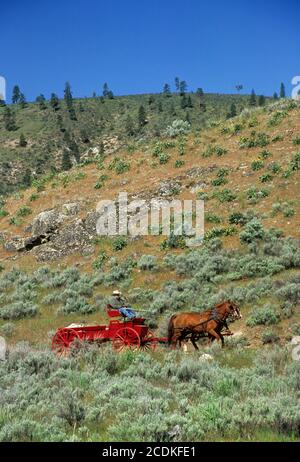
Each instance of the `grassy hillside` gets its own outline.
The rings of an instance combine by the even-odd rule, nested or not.
[[[87,161],[66,172],[48,174],[35,180],[31,187],[17,192],[3,199],[0,211],[0,234],[3,244],[0,254],[1,275],[0,282],[0,332],[15,349],[9,361],[0,367],[0,377],[5,377],[4,411],[0,416],[0,440],[95,440],[150,441],[241,440],[299,440],[299,408],[296,403],[299,380],[299,361],[291,361],[290,339],[300,333],[300,273],[299,219],[300,123],[300,104],[287,100],[262,108],[243,111],[240,116],[225,121],[218,106],[220,120],[199,131],[192,122],[191,130],[178,136],[153,138],[149,130],[142,139],[132,137],[112,153],[99,151]],[[201,352],[209,352],[213,357],[212,363],[203,362],[197,353],[170,352],[162,349],[156,353],[114,355],[108,347],[101,355],[92,349],[62,363],[49,354],[51,336],[57,327],[84,320],[88,323],[108,322],[103,309],[107,297],[115,287],[121,288],[137,311],[142,310],[152,329],[164,337],[168,319],[175,311],[202,310],[230,297],[240,305],[243,319],[229,326],[235,335],[226,341],[227,351],[220,351],[216,344],[211,350],[202,344]],[[57,236],[31,250],[9,251],[6,244],[32,235],[32,222],[39,213],[52,209],[59,211],[67,204],[78,204],[78,212],[65,218],[66,222],[58,227],[58,237],[81,220],[85,227],[99,199],[115,199],[120,191],[127,191],[130,197],[149,198],[166,193],[168,198],[191,199],[202,198],[205,202],[205,242],[200,248],[186,249],[181,242],[158,235],[132,239],[95,237],[88,247],[64,253],[56,260],[46,258]],[[89,100],[90,105],[118,105],[118,100],[101,102]],[[20,405],[27,424],[22,425],[16,407]],[[90,141],[90,149],[97,148],[102,139],[99,133],[99,141]],[[26,401],[24,397],[34,385],[35,394]],[[114,418],[114,409],[119,409],[120,418]],[[39,112],[34,106],[23,110]]]
[[[38,103],[29,103],[24,107],[19,104],[12,105],[10,108],[15,118],[15,127],[10,131],[5,129],[4,116],[6,109],[0,106],[0,171],[1,175],[0,194],[6,193],[27,185],[34,178],[51,170],[61,171],[63,152],[66,148],[69,152],[74,163],[74,148],[77,161],[88,151],[89,147],[97,145],[106,153],[132,143],[132,140],[138,140],[141,144],[147,140],[162,135],[169,124],[175,119],[188,120],[194,130],[200,129],[215,121],[219,120],[229,115],[234,102],[237,114],[249,105],[249,96],[208,94],[200,97],[196,94],[188,94],[181,96],[174,94],[167,96],[160,94],[139,95],[116,97],[114,99],[100,98],[73,99],[73,105],[75,116],[71,118],[65,101],[59,101],[59,105],[54,110],[49,101],[42,106]],[[145,111],[143,118],[139,119],[139,110],[142,105]],[[21,134],[25,137],[26,146],[20,146],[20,138]],[[266,104],[272,100],[267,98]]]

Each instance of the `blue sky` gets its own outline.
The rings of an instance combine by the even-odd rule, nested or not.
[[[286,84],[287,91],[291,92],[291,78],[300,74],[300,2],[296,0],[267,0],[263,1],[225,0],[204,1],[198,0],[76,0],[26,0],[0,0],[0,37],[1,49],[0,74],[6,78],[8,97],[14,84],[19,84],[29,101],[42,92],[47,97],[53,92],[62,95],[65,82],[70,81],[75,96],[90,96],[94,90],[99,95],[106,80],[115,94],[129,94],[160,91],[165,82],[173,83],[176,75],[187,81],[190,91],[202,86],[206,92],[234,92],[236,82],[244,85],[243,93],[249,93],[253,87],[257,94],[271,94],[279,89],[281,80]]]

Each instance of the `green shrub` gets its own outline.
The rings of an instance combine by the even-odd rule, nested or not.
[[[218,191],[213,194],[221,203],[227,202],[231,202],[235,200],[236,200],[237,197],[235,193],[233,193],[230,189],[226,189],[226,187],[224,190]]]
[[[169,161],[170,157],[170,155],[166,153],[162,153],[160,154],[159,155],[159,163],[161,164],[165,164]]]
[[[261,190],[255,187],[252,187],[248,189],[246,193],[248,201],[253,204],[256,203],[263,198],[267,197],[269,195],[269,191],[265,189],[261,189]]]
[[[27,206],[21,206],[17,212],[16,215],[18,217],[24,217],[30,215],[32,212],[31,208]]]
[[[177,119],[173,121],[171,125],[167,127],[166,131],[166,135],[171,137],[175,137],[180,135],[184,135],[189,133],[191,128],[189,122]]]
[[[122,236],[119,236],[115,238],[112,243],[112,249],[115,251],[119,251],[126,247],[128,243],[126,238]]]
[[[250,133],[252,134],[249,138],[245,137],[241,137],[240,141],[239,142],[239,147],[242,149],[247,148],[264,147],[268,145],[269,143],[269,137],[267,134],[263,133],[258,133],[254,131]]]
[[[115,157],[110,163],[108,167],[110,170],[114,170],[117,174],[121,174],[130,170],[130,162],[127,161],[118,157]]]
[[[280,337],[273,331],[265,331],[264,333],[263,331],[262,338],[261,336],[263,344],[269,344],[278,343],[280,339]]]
[[[213,223],[217,224],[221,223],[221,219],[218,215],[208,212],[206,212],[205,215],[205,221],[209,223]]]
[[[103,252],[100,252],[94,261],[92,267],[97,270],[102,269],[103,266],[106,259],[107,259],[107,255],[105,251],[101,251]]]
[[[175,168],[179,168],[183,166],[183,165],[186,163],[182,160],[177,159],[175,162],[174,166]]]
[[[293,140],[293,144],[296,145],[300,145],[300,136],[296,136]]]
[[[254,218],[246,224],[245,228],[240,234],[240,240],[242,244],[250,244],[257,240],[263,239],[265,235],[265,233],[262,225],[260,221],[256,218]]]
[[[37,306],[28,301],[17,301],[17,302],[5,308],[1,308],[0,311],[0,318],[1,318],[5,320],[16,320],[28,317],[35,317],[38,312]]]
[[[251,167],[253,171],[256,171],[262,169],[264,166],[264,162],[261,160],[256,160],[251,163]]]
[[[277,135],[272,138],[272,142],[279,142],[284,140],[284,136],[282,135]]]
[[[155,256],[151,255],[142,255],[137,264],[137,266],[139,269],[146,270],[152,270],[157,268],[157,259]]]
[[[271,174],[267,173],[264,174],[259,177],[259,178],[262,183],[269,182],[273,180],[273,176]]]
[[[266,305],[263,307],[255,307],[252,311],[250,317],[247,319],[246,324],[249,327],[253,327],[259,325],[271,325],[279,323],[280,319],[280,315],[275,311],[271,305]]]
[[[268,158],[273,155],[269,152],[271,151],[265,150],[264,150],[259,154],[259,158],[263,160]]]
[[[160,246],[162,250],[168,249],[181,248],[185,248],[186,246],[185,238],[183,236],[175,235],[171,233],[169,237],[168,237],[162,242]]]

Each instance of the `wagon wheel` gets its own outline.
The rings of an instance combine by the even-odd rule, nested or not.
[[[65,330],[60,330],[55,333],[55,334],[52,341],[52,349],[56,354],[57,356],[61,357],[65,357],[69,355],[70,349],[70,344],[68,332]]]
[[[140,349],[144,351],[154,351],[156,348],[158,343],[158,339],[154,336],[154,333],[150,330],[149,329],[146,335],[145,335],[141,341],[141,344]]]
[[[118,330],[112,340],[114,349],[119,352],[124,351],[124,349],[128,349],[135,350],[139,349],[141,344],[140,337],[136,330],[130,327],[123,327]]]
[[[70,330],[70,334],[72,335],[72,339],[70,342],[70,350],[73,354],[78,352],[80,350],[86,349],[88,345],[87,341],[80,335],[80,333],[75,330]]]

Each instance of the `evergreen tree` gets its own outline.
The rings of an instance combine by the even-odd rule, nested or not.
[[[280,88],[280,98],[285,98],[286,96],[284,83],[281,83]]]
[[[26,107],[27,105],[26,99],[24,94],[22,93],[20,93],[19,102],[20,106],[22,109]]]
[[[64,93],[64,98],[69,114],[71,120],[77,120],[75,111],[73,103],[73,98],[71,90],[71,87],[68,81],[67,83],[66,81]]]
[[[189,94],[187,101],[187,107],[192,108],[193,108],[193,105],[192,100],[190,95]]]
[[[103,97],[106,98],[108,97],[109,89],[108,84],[106,83],[104,83],[103,88]]]
[[[186,81],[182,80],[184,81],[180,81],[179,88],[180,95],[183,96],[186,92],[187,88],[187,84]]]
[[[4,125],[6,130],[9,131],[13,131],[17,129],[15,119],[15,115],[13,111],[7,106],[5,106],[3,117]]]
[[[54,93],[52,93],[50,99],[50,104],[52,108],[54,111],[58,111],[60,108],[59,100],[57,95]]]
[[[264,95],[260,95],[258,99],[258,105],[260,106],[264,106],[266,101],[265,102],[265,97]]]
[[[155,98],[154,95],[150,95],[148,101],[149,106],[150,106],[155,102]]]
[[[175,88],[178,93],[179,93],[180,89],[180,80],[177,76],[175,79]]]
[[[72,163],[71,163],[69,150],[65,148],[63,151],[62,161],[61,166],[62,170],[67,171],[65,170],[70,170],[72,166]]]
[[[20,90],[19,86],[17,85],[16,84],[13,88],[12,99],[12,103],[15,104],[19,102],[21,93]]]
[[[104,83],[103,88],[103,97],[109,99],[113,99],[114,97],[113,93],[109,88],[107,83]]]
[[[254,90],[253,88],[249,99],[249,105],[252,106],[256,106],[256,95]]]
[[[243,89],[243,85],[241,84],[237,84],[235,87],[238,92],[239,92]]]
[[[167,97],[173,96],[171,94],[171,89],[169,84],[167,83],[166,83],[163,88],[163,95]]]
[[[196,91],[196,95],[200,98],[202,98],[204,96],[204,92],[202,88],[198,88]]]
[[[19,142],[19,146],[21,147],[25,147],[27,146],[27,142],[23,133],[20,134]]]
[[[230,107],[230,109],[227,115],[227,118],[231,118],[236,116],[237,114],[236,106],[235,103],[232,103]]]
[[[39,108],[42,110],[45,110],[47,106],[46,105],[46,100],[44,95],[42,94],[41,94],[36,98],[36,102],[39,104]]]
[[[138,125],[141,129],[142,128],[146,125],[147,121],[146,118],[146,114],[145,109],[143,105],[142,104],[139,108],[138,115]]]
[[[273,95],[273,98],[276,100],[280,99],[279,98],[277,93],[276,91]]]

